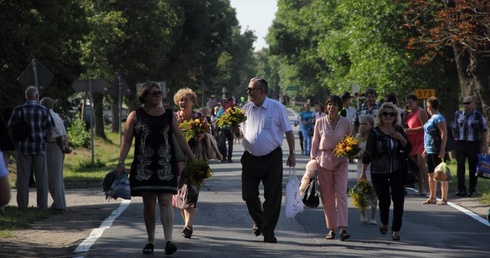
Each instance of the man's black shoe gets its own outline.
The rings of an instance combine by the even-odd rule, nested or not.
[[[467,196],[467,197],[474,198],[476,195],[476,193],[474,192],[469,192]]]
[[[456,196],[462,197],[466,197],[466,195],[467,195],[465,191],[458,191],[456,194]]]
[[[262,232],[262,231],[261,227],[260,227],[256,225],[254,225],[252,229],[252,234],[254,234],[256,236],[260,236]]]
[[[267,236],[269,237],[264,237],[264,242],[269,243],[277,243],[277,238],[273,236]]]

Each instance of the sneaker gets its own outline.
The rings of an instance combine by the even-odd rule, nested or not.
[[[469,192],[467,196],[467,197],[474,198],[476,195],[476,193],[474,192]]]
[[[377,225],[377,223],[376,219],[371,219],[370,221],[370,225]]]

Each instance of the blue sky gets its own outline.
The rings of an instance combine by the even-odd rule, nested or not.
[[[243,32],[247,28],[255,32],[256,37],[257,35],[257,40],[254,44],[255,50],[259,50],[266,46],[265,39],[268,29],[272,24],[275,14],[277,10],[277,0],[230,0],[231,6],[236,9],[237,14],[237,18],[239,22]]]

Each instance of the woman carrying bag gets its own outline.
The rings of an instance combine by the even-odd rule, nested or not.
[[[398,109],[393,103],[384,103],[377,112],[377,125],[370,133],[368,137],[362,162],[363,164],[360,179],[366,179],[366,170],[369,164],[371,164],[371,180],[376,192],[379,203],[380,219],[381,223],[380,228],[380,233],[384,235],[388,230],[390,204],[393,199],[392,239],[397,241],[400,240],[399,232],[401,228],[404,208],[405,189],[404,186],[407,172],[405,161],[405,157],[411,150],[411,146],[402,127],[398,126]]]
[[[447,140],[447,128],[445,119],[439,112],[439,100],[435,97],[430,97],[427,101],[427,110],[430,116],[430,118],[424,126],[424,146],[425,150],[422,154],[426,160],[428,171],[428,178],[430,193],[429,199],[428,199],[421,204],[431,204],[446,205],[447,203],[448,187],[449,189],[448,181],[441,181],[441,199],[438,203],[436,200],[437,182],[434,177],[435,168],[443,161],[446,155],[445,151]],[[441,138],[439,146],[434,146],[434,136]]]

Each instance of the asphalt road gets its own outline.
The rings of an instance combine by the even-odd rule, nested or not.
[[[322,206],[313,209],[307,208],[293,219],[286,219],[283,205],[279,222],[276,228],[276,236],[278,240],[277,244],[263,243],[263,236],[257,237],[251,234],[252,221],[249,216],[245,204],[241,198],[241,166],[239,160],[243,152],[242,144],[234,144],[233,163],[220,163],[212,161],[213,177],[207,180],[201,190],[192,239],[184,239],[181,235],[183,223],[179,210],[175,209],[175,221],[173,237],[178,249],[171,257],[326,257],[335,256],[358,257],[489,257],[490,226],[487,222],[475,220],[460,210],[454,203],[444,206],[420,204],[426,197],[417,196],[410,191],[405,200],[405,209],[400,241],[391,241],[391,232],[385,235],[379,234],[379,226],[361,223],[358,209],[349,206],[349,231],[351,238],[341,243],[338,236],[335,240],[325,240],[327,232]],[[75,257],[153,257],[141,254],[146,241],[146,232],[142,216],[142,198],[135,198],[129,202],[122,202],[120,208],[116,211],[77,248]],[[163,229],[157,221],[157,241],[154,256],[165,256],[164,250]],[[297,154],[298,163],[296,167],[298,178],[302,176],[308,157]],[[356,183],[356,164],[349,164],[349,188]],[[283,181],[284,185],[283,204],[285,199],[285,187],[288,177],[288,168],[285,167]],[[284,160],[288,153],[286,141],[283,142]],[[290,112],[290,119],[294,120],[294,114]],[[297,141],[296,150],[300,149]]]

